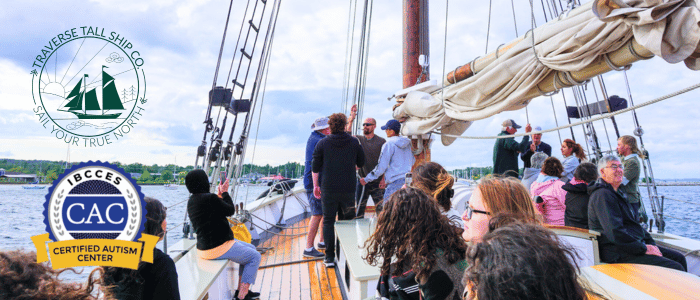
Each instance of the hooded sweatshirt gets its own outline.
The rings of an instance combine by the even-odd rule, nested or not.
[[[524,169],[522,181],[523,184],[529,192],[532,184],[537,178],[539,175],[541,171],[541,169],[537,168],[530,168],[528,167]]]
[[[330,134],[318,142],[313,153],[312,171],[315,173],[320,173],[320,185],[322,192],[339,193],[354,193],[356,185],[356,166],[360,167],[364,166],[365,160],[364,152],[358,140],[354,137],[345,132]]]
[[[563,226],[565,224],[564,219],[566,206],[565,205],[565,201],[566,191],[561,188],[565,183],[557,179],[552,179],[541,182],[538,180],[531,184],[531,193],[533,197],[538,196],[542,197],[544,203],[536,203],[536,208],[543,216],[546,224],[557,225]]]
[[[567,226],[585,229],[589,229],[588,224],[588,205],[589,201],[588,184],[584,183],[572,184],[573,180],[562,186],[562,189],[567,192],[565,199],[565,225]]]
[[[389,184],[404,177],[406,173],[410,172],[415,159],[411,151],[411,142],[407,137],[401,136],[395,136],[388,138],[382,147],[378,165],[364,178],[368,183],[377,179],[383,174],[385,175],[385,182]]]
[[[191,195],[187,205],[187,211],[196,235],[197,235],[197,250],[207,250],[215,248],[230,240],[234,240],[234,237],[226,217],[234,214],[236,210],[231,198],[227,192],[222,193],[222,199],[216,195],[209,192],[209,182],[206,173],[200,169],[189,171],[185,179],[186,186]]]
[[[636,220],[638,220],[638,212],[623,196],[619,191],[615,191],[611,185],[602,179],[599,179],[587,188],[590,195],[588,207],[588,219],[589,229],[600,232],[599,243],[600,257],[603,262],[613,263],[626,256],[632,256],[643,255],[647,252],[646,245],[655,245],[653,238],[641,226]]]

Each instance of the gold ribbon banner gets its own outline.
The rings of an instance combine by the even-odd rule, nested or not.
[[[109,266],[133,269],[137,269],[140,259],[146,262],[153,263],[153,250],[160,237],[146,234],[142,234],[138,241],[142,242],[104,239],[80,239],[52,242],[47,233],[35,236],[31,238],[37,250],[37,262],[41,263],[49,260],[50,255],[51,266],[55,269],[71,267],[88,266]],[[46,242],[50,242],[48,245],[48,256],[46,250]],[[140,256],[143,249],[143,257]]]

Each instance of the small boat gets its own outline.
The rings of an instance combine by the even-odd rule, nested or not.
[[[22,186],[24,190],[25,189],[29,190],[40,189],[44,189],[47,187],[44,185],[24,185],[26,186]]]
[[[178,189],[179,187],[179,185],[177,184],[164,184],[163,186],[165,189],[174,190]]]

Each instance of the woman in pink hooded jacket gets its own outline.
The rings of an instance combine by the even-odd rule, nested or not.
[[[558,179],[563,171],[563,167],[560,161],[554,157],[549,157],[544,162],[540,173],[536,181],[531,184],[531,192],[536,205],[537,210],[541,213],[546,224],[558,225],[565,226],[565,201],[566,191],[561,188],[566,183]]]

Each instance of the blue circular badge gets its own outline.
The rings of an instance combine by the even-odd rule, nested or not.
[[[48,192],[44,206],[44,222],[51,239],[55,241],[63,241],[77,239],[112,239],[134,241],[139,238],[144,228],[146,214],[144,196],[136,182],[123,169],[105,162],[89,162],[81,163],[68,169],[54,181]]]

